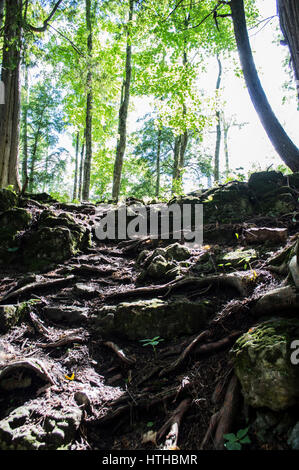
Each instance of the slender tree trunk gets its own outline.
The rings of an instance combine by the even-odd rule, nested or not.
[[[23,191],[25,191],[28,180],[28,121],[28,116],[29,94],[28,68],[25,62],[25,76],[24,85],[25,97],[23,105],[22,114],[22,142],[23,146],[22,159],[22,183]]]
[[[3,25],[4,15],[4,8],[5,0],[0,0],[0,27],[1,29]]]
[[[298,0],[277,0],[277,6],[280,22],[280,26],[286,42],[287,42],[290,51],[291,57],[295,78],[297,84],[297,88],[298,100],[299,98],[299,5]]]
[[[174,163],[173,184],[173,192],[175,187],[179,187],[182,177],[182,172],[184,168],[185,164],[185,154],[188,142],[188,132],[186,129],[185,132],[180,135],[179,140],[175,142],[178,143],[179,147],[177,150],[175,147],[174,158]],[[186,68],[188,62],[187,55],[186,51],[184,49],[183,58],[183,66]],[[184,121],[188,110],[184,102],[182,108],[183,119]],[[187,29],[189,22],[189,16],[185,22],[185,26]],[[186,48],[186,42],[184,46]]]
[[[82,199],[82,189],[83,173],[84,159],[85,143],[85,139],[82,144],[81,151],[80,162],[79,173],[78,192],[78,198],[80,202]],[[85,138],[85,131],[84,133],[84,140]]]
[[[74,183],[73,194],[73,200],[77,199],[78,185],[78,176],[79,158],[79,132],[77,132],[76,140],[76,144],[75,167]]]
[[[172,188],[172,194],[174,194],[175,193],[177,189],[176,187],[178,179],[178,169],[180,152],[181,142],[181,135],[175,137],[174,146],[174,165],[173,169]]]
[[[228,142],[228,133],[229,127],[225,121],[224,117],[222,118],[223,128],[224,147],[225,161],[225,170],[226,178],[228,178],[229,174],[229,161]]]
[[[5,87],[5,104],[0,105],[0,189],[9,185],[14,185],[15,190],[20,191],[20,185],[18,171],[19,123],[20,125],[20,70],[21,48],[22,22],[22,0],[15,0],[6,5],[5,26],[5,32],[3,46],[3,55],[1,79]]]
[[[161,150],[161,142],[162,130],[159,128],[157,136],[157,147],[156,166],[156,185],[155,196],[158,198],[160,194],[160,178],[161,164],[160,160]]]
[[[91,0],[86,0],[86,22],[88,33],[89,33],[87,43],[89,59],[88,67],[87,80],[87,93],[86,116],[86,152],[84,164],[84,172],[83,183],[82,196],[83,200],[87,201],[89,200],[90,182],[91,165],[92,157],[92,103],[93,99],[92,82],[92,73],[91,69],[92,65],[91,63],[92,55],[92,33],[91,10]]]
[[[263,126],[270,140],[278,154],[288,167],[294,172],[299,171],[299,150],[288,136],[275,115],[270,105],[260,82],[254,62],[247,31],[243,0],[231,0],[229,3],[231,10],[234,28],[235,36],[241,63],[247,87],[253,104],[257,112]]]
[[[121,178],[123,162],[126,146],[127,122],[128,110],[130,95],[130,91],[132,68],[132,50],[130,29],[131,25],[130,24],[133,18],[134,0],[129,0],[129,16],[127,30],[126,62],[125,65],[125,76],[122,87],[121,100],[119,112],[118,137],[114,167],[113,181],[112,198],[117,201],[119,200]]]
[[[214,168],[214,181],[215,183],[219,183],[219,175],[220,177],[219,170],[220,153],[221,135],[221,115],[219,107],[219,103],[217,103],[216,106],[216,143],[215,147]],[[219,90],[221,85],[222,71],[222,64],[217,54],[218,70],[218,75],[216,83],[216,99],[218,102],[218,98]]]

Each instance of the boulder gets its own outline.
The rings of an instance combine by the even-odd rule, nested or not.
[[[0,448],[4,450],[55,450],[61,448],[65,448],[73,439],[82,419],[82,410],[78,407],[65,406],[60,410],[53,410],[45,413],[40,409],[40,405],[32,403],[17,408],[6,417],[0,421]]]
[[[298,403],[299,395],[299,367],[291,363],[291,354],[290,343],[299,338],[299,319],[293,319],[275,318],[262,323],[256,327],[251,329],[237,340],[231,351],[235,372],[240,381],[245,401],[251,406],[257,408],[266,407],[274,411],[284,410]]]
[[[27,233],[22,242],[24,266],[31,270],[39,270],[66,260],[80,251],[89,248],[91,241],[90,234],[90,230],[76,221],[70,214],[61,214],[57,216],[49,210],[43,211],[38,222],[38,230]]]
[[[248,186],[251,191],[258,197],[274,190],[284,185],[285,182],[283,174],[281,172],[271,171],[263,171],[261,172],[253,173],[250,177],[248,181]]]
[[[0,212],[6,211],[16,206],[18,201],[18,198],[15,192],[7,189],[1,189],[0,192]]]
[[[28,308],[26,302],[15,305],[0,305],[0,332],[5,333],[12,327],[16,325],[23,317]]]
[[[213,311],[209,301],[196,302],[195,303],[183,298],[172,301],[164,301],[159,299],[143,300],[121,303],[116,306],[107,306],[102,308],[95,320],[96,324],[104,334],[109,334],[113,333],[131,340],[137,340],[159,336],[164,338],[171,339],[185,335],[191,335],[201,330],[206,324]]]
[[[51,306],[46,306],[43,311],[43,313],[47,319],[51,321],[60,323],[60,322],[68,324],[80,324],[83,322],[85,322],[88,316],[88,308],[84,307],[74,306],[55,305]]]

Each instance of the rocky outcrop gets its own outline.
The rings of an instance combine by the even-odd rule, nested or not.
[[[290,343],[299,338],[299,319],[284,319],[280,318],[267,321],[250,330],[239,338],[232,349],[231,353],[234,365],[235,372],[239,379],[242,386],[242,391],[246,402],[254,408],[266,407],[274,411],[284,410],[298,403],[299,397],[299,372],[298,365],[292,365]]]
[[[172,301],[164,301],[160,299],[153,299],[119,303],[117,306],[105,306],[94,319],[96,326],[103,335],[113,334],[132,340],[138,340],[158,336],[170,339],[181,336],[194,334],[204,328],[213,311],[209,301],[196,302],[192,302],[186,299],[180,299]]]

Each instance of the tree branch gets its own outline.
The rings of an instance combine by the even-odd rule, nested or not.
[[[51,25],[48,26],[51,28],[62,37],[68,41],[71,45],[72,47],[80,56],[85,57],[84,55],[72,41],[66,36],[58,30]]]
[[[33,26],[28,23],[27,24],[28,27],[31,31],[36,32],[45,32],[48,26],[49,21],[51,21],[51,20],[55,14],[63,0],[58,0],[55,5],[49,16],[44,21],[43,26],[39,27],[37,27]]]

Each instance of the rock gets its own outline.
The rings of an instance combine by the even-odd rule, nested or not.
[[[18,199],[16,193],[10,190],[6,189],[1,189],[0,192],[0,212],[6,211],[11,209],[15,206],[17,205]]]
[[[171,245],[166,248],[166,258],[171,260],[182,261],[189,259],[191,255],[190,250],[185,246],[181,244],[177,243]]]
[[[60,322],[70,324],[79,324],[86,321],[88,317],[88,308],[75,306],[70,306],[59,305],[55,306],[46,306],[43,311],[44,314],[47,319],[54,322]]]
[[[206,199],[203,200],[203,218],[204,224],[217,222],[219,223],[236,222],[240,222],[244,220],[253,213],[253,206],[251,200],[251,196],[245,183],[239,183],[239,184],[217,189],[214,193],[209,195]]]
[[[22,239],[23,261],[26,268],[34,271],[41,270],[66,260],[80,251],[89,248],[91,243],[90,234],[90,229],[79,223],[69,214],[61,214],[57,216],[52,211],[46,210],[42,212],[38,221],[38,230],[27,232]]]
[[[256,418],[252,424],[251,428],[258,440],[261,444],[265,443],[275,445],[277,445],[277,439],[281,438],[281,435],[287,435],[289,431],[294,425],[294,416],[287,411],[283,412],[275,412],[270,410],[264,409],[258,409],[256,413]]]
[[[271,314],[277,313],[281,314],[282,312],[289,313],[297,313],[299,308],[299,295],[292,286],[284,286],[269,291],[261,297],[253,308],[252,311],[253,314],[259,316],[265,316]]]
[[[284,185],[284,177],[281,172],[271,171],[262,171],[264,172],[253,173],[250,177],[248,183],[249,188],[254,192],[257,197],[266,193],[274,190]]]
[[[255,228],[250,228],[243,231],[243,236],[247,244],[262,244],[266,242],[273,245],[280,244],[285,244],[288,236],[288,232],[287,228],[279,228],[257,227],[253,227]]]
[[[160,255],[157,255],[152,261],[148,267],[146,273],[146,275],[153,279],[157,279],[158,280],[162,278],[166,273],[175,267],[176,266],[172,263],[168,263],[164,257]]]
[[[231,351],[235,372],[240,381],[244,397],[247,404],[256,408],[266,407],[274,411],[284,410],[298,403],[299,395],[299,369],[291,363],[290,357],[291,353],[290,348],[290,342],[299,338],[299,319],[286,319],[280,318],[270,320],[252,328],[238,339]]]
[[[13,241],[14,237],[18,232],[23,230],[28,227],[32,219],[32,216],[30,212],[24,209],[20,208],[15,208],[7,210],[0,215],[0,223],[1,229],[0,238],[0,242],[7,241]]]
[[[233,251],[228,252],[225,254],[220,256],[217,260],[217,263],[219,267],[219,263],[224,266],[234,267],[237,268],[242,269],[246,264],[249,268],[248,262],[249,263],[257,258],[257,254],[255,250],[253,249],[243,250],[245,249],[241,248]]]
[[[153,299],[119,303],[117,306],[106,306],[99,312],[99,316],[95,318],[96,325],[104,332],[109,334],[113,332],[118,335],[133,340],[137,340],[159,336],[166,338],[171,338],[194,334],[202,329],[206,324],[213,311],[209,301],[195,302],[191,302],[186,299],[180,299],[173,301],[165,301],[158,299]]]
[[[297,200],[294,197],[289,187],[280,187],[270,193],[264,194],[258,201],[259,205],[259,209],[257,212],[266,216],[276,217],[280,215],[294,212],[296,209]]]
[[[2,333],[6,333],[11,327],[16,325],[22,318],[27,309],[27,303],[25,302],[20,304],[14,305],[0,305],[0,332]]]
[[[38,404],[28,404],[20,407],[16,409],[0,422],[0,448],[4,450],[55,450],[65,446],[72,441],[81,422],[82,416],[82,412],[80,408],[67,406],[60,410],[55,410],[49,411],[45,414],[42,409],[40,412]]]
[[[90,298],[98,296],[99,292],[98,286],[93,285],[89,284],[81,283],[77,283],[74,287],[74,292],[76,296],[86,298]]]
[[[288,439],[288,443],[290,447],[294,450],[299,450],[299,423],[298,421],[292,430]]]

